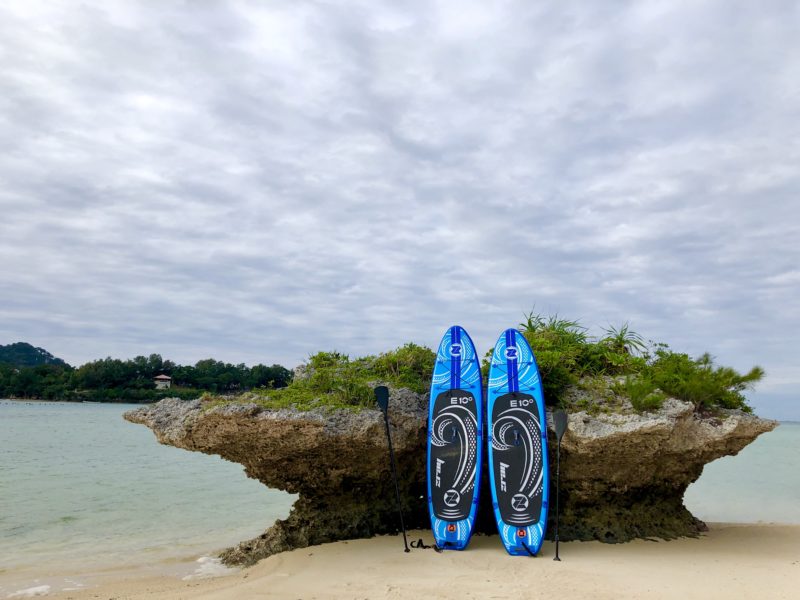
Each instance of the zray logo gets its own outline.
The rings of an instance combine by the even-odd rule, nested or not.
[[[460,495],[455,489],[451,489],[446,491],[444,495],[444,502],[447,506],[452,507],[456,507],[460,500]]]
[[[529,502],[528,498],[523,494],[516,494],[512,497],[511,502],[512,508],[516,511],[521,512],[528,508]]]
[[[462,347],[460,343],[453,343],[451,346],[451,356],[456,357],[461,357],[462,355]]]
[[[516,347],[510,346],[511,347],[507,347],[505,351],[505,355],[506,359],[512,361],[516,361],[518,356],[518,350]]]

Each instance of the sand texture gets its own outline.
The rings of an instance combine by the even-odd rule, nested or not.
[[[122,580],[105,583],[98,588],[54,594],[50,598],[95,599],[200,599],[229,600],[249,598],[281,598],[292,599],[501,598],[665,598],[698,599],[725,598],[796,599],[800,593],[800,527],[768,525],[713,525],[710,531],[699,538],[656,542],[641,540],[614,545],[591,542],[561,543],[562,563],[552,561],[554,545],[546,542],[540,558],[509,557],[502,548],[498,536],[476,536],[467,551],[436,554],[433,550],[415,550],[405,555],[400,537],[385,537],[332,543],[274,555],[245,570],[220,578],[187,582],[167,577]],[[409,537],[431,539],[430,532],[416,531]]]

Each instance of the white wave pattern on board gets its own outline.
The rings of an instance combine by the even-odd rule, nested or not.
[[[462,335],[460,343],[455,346],[457,355],[461,357],[460,366],[461,364],[460,378],[463,387],[470,387],[479,381],[481,376],[479,363],[476,359],[476,351],[468,336]],[[437,351],[437,362],[439,366],[434,373],[432,381],[433,386],[448,387],[451,376],[450,361],[454,354],[454,346],[452,338],[452,329],[448,329],[442,339]]]

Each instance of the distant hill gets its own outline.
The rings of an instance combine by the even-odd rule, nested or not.
[[[55,365],[66,366],[65,361],[54,356],[42,348],[35,347],[30,344],[23,342],[19,342],[7,345],[0,345],[0,363],[4,363],[13,365],[17,367],[28,367],[46,364]]]

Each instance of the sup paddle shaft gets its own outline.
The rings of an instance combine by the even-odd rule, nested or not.
[[[387,386],[379,386],[374,389],[377,404],[383,413],[389,449],[392,475],[396,494],[396,499],[405,548],[405,552],[410,552],[408,545],[401,504],[401,500],[395,459],[391,438],[388,414],[388,405],[389,395]]]
[[[560,487],[560,448],[561,440],[568,426],[568,415],[562,410],[558,410],[553,415],[557,439],[557,474],[556,507],[556,517],[555,540],[556,547],[554,561],[560,561],[559,552],[559,527],[560,509],[559,505]]]

